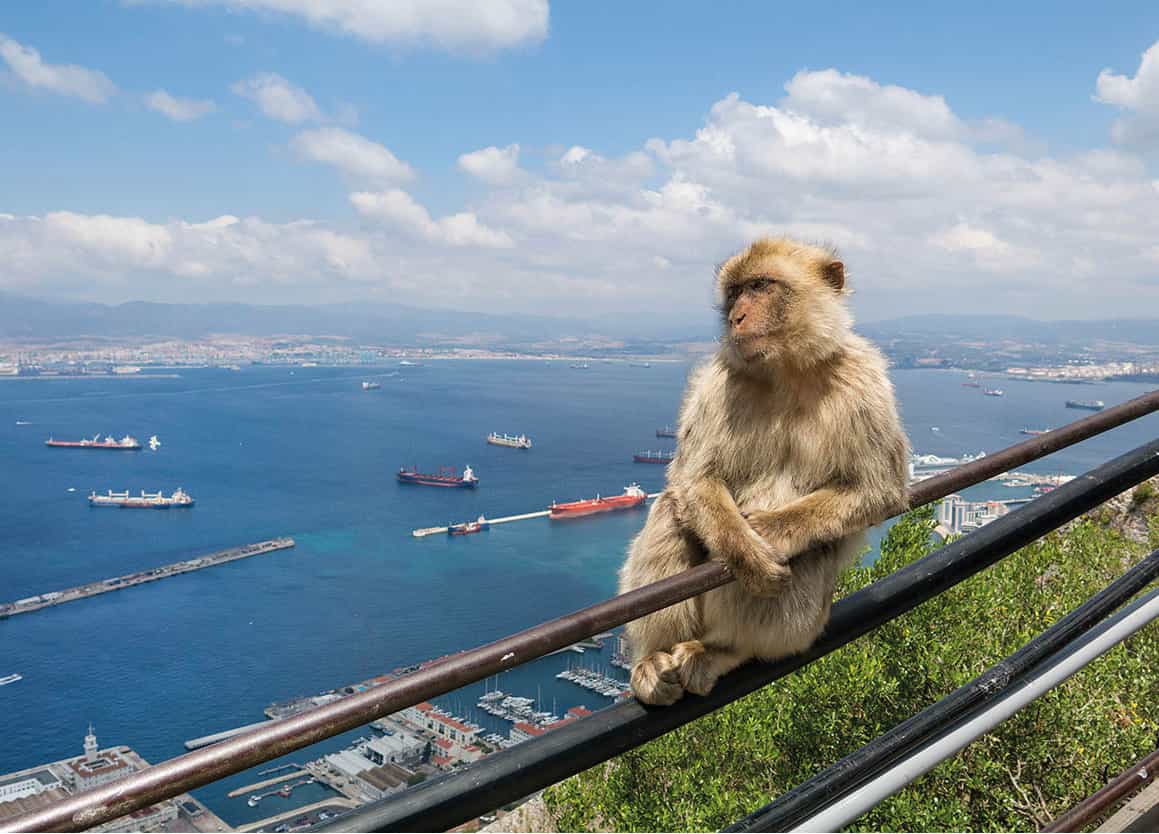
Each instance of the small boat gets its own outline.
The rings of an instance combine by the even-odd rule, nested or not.
[[[439,467],[438,473],[419,473],[415,467],[408,469],[402,466],[396,475],[399,482],[422,485],[453,488],[476,488],[479,481],[470,466],[466,466],[461,476],[453,467]]]
[[[940,427],[936,426],[931,426],[931,432],[938,433],[940,433]]]
[[[637,463],[660,464],[668,464],[674,459],[675,452],[671,450],[660,450],[654,451],[649,450],[633,454],[633,461]]]
[[[368,381],[362,381],[361,386],[363,391],[373,390],[381,388],[381,384],[376,382]]]
[[[401,366],[408,367],[417,367],[421,366],[421,363],[415,362],[408,360],[404,359],[397,363]]]
[[[568,366],[572,369],[589,369],[588,363],[584,362],[578,363],[572,363]]]
[[[1051,430],[1049,429],[1038,429],[1022,428],[1019,432],[1024,435],[1034,436],[1038,436],[1046,434]]]
[[[515,435],[509,435],[505,433],[492,432],[486,437],[489,444],[513,448],[526,449],[532,448],[532,441],[525,434]]]
[[[1100,400],[1067,400],[1065,404],[1067,408],[1099,411],[1105,408],[1105,403]]]
[[[963,387],[975,388],[979,388],[981,387],[980,383],[973,381],[968,381],[961,383]]]
[[[0,677],[0,686],[7,685],[22,680],[23,676],[19,673],[14,673],[12,674]]]
[[[256,795],[251,795],[247,801],[247,805],[250,807],[256,807],[261,800],[262,796],[254,794]]]
[[[1001,389],[984,389],[983,392],[984,395],[994,397],[1000,397],[1004,396],[1004,391]]]
[[[148,444],[150,451],[156,451],[162,445],[156,435],[150,437]]]
[[[20,426],[31,425],[30,421],[18,420],[17,419],[16,424],[16,425]]]
[[[475,521],[449,525],[447,531],[449,536],[457,536],[466,535],[490,529],[490,524],[482,514]]]
[[[670,426],[665,426],[660,428],[657,428],[655,433],[657,438],[676,438],[676,431],[674,427]]]

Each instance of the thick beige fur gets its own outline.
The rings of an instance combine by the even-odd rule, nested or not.
[[[632,544],[619,578],[621,593],[675,574],[710,557],[726,563],[738,581],[631,622],[626,630],[633,654],[632,687],[638,699],[651,704],[671,704],[687,691],[706,695],[720,676],[752,658],[771,660],[803,651],[817,638],[828,620],[836,579],[864,547],[864,529],[905,508],[908,444],[900,424],[885,360],[870,343],[853,333],[844,297],[844,268],[832,251],[782,238],[760,240],[722,265],[716,278],[724,331],[719,352],[691,376],[680,414],[677,452],[667,471],[667,486],[652,506],[645,527]]]

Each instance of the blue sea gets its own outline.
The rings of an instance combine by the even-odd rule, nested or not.
[[[19,671],[25,679],[0,688],[0,773],[78,754],[90,721],[102,745],[127,744],[154,763],[181,754],[184,740],[261,720],[265,705],[362,680],[399,666],[465,649],[611,596],[627,542],[643,523],[644,510],[557,523],[539,519],[503,525],[474,536],[412,538],[412,528],[541,510],[551,502],[615,493],[634,480],[651,492],[662,488],[664,467],[632,463],[633,451],[672,445],[655,437],[655,427],[674,422],[689,364],[591,362],[588,370],[571,369],[566,361],[445,361],[415,367],[182,369],[176,378],[0,380],[0,602],[144,569],[275,536],[293,536],[297,547],[0,621],[0,676]],[[913,370],[892,375],[915,450],[943,455],[993,451],[1020,440],[1020,427],[1051,428],[1085,415],[1062,407],[1066,398],[1101,399],[1112,405],[1147,391],[1143,384],[1061,385],[1001,380],[1005,398],[985,398],[956,372]],[[559,713],[574,705],[605,706],[609,700],[554,677],[570,663],[607,667],[609,651],[556,655],[505,674],[496,682],[505,692],[536,698]],[[1024,468],[1031,471],[1079,473],[1156,436],[1159,420],[1154,415]],[[229,823],[240,824],[322,797],[320,786],[297,791],[291,801],[273,797],[252,810],[225,792],[258,779],[253,770],[195,792]],[[197,498],[191,510],[159,512],[88,508],[89,490],[173,490],[179,486]],[[440,465],[472,466],[482,481],[476,492],[399,485],[393,474],[404,463],[429,472]],[[47,449],[43,440],[92,436],[95,432],[161,438],[158,452],[124,453]],[[490,446],[483,441],[489,431],[528,433],[536,445],[530,452]],[[440,703],[469,715],[484,683],[441,698]],[[302,761],[338,749],[359,733],[350,733],[279,760]],[[972,494],[1015,498],[1016,492],[988,483]],[[476,712],[473,716],[497,731],[508,726]],[[363,379],[381,381],[379,390],[361,391]]]

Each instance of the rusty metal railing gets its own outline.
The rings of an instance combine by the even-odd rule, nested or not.
[[[732,575],[722,563],[709,561],[675,576],[541,624],[486,645],[459,654],[382,685],[292,717],[276,721],[205,748],[165,761],[118,781],[79,793],[38,811],[8,820],[6,825],[21,831],[71,831],[89,828],[252,767],[534,659],[595,634],[733,581]],[[908,509],[920,506],[1128,422],[1159,410],[1159,391],[1154,391],[916,484],[910,491]],[[1159,471],[1159,446],[1134,472],[1140,480]],[[1099,501],[1109,498],[1104,484]]]

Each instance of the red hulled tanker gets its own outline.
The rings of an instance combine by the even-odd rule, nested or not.
[[[636,482],[625,487],[623,495],[611,497],[602,497],[598,495],[594,498],[565,503],[553,503],[549,508],[549,519],[561,519],[579,517],[605,512],[630,509],[640,506],[645,502],[647,495]]]

